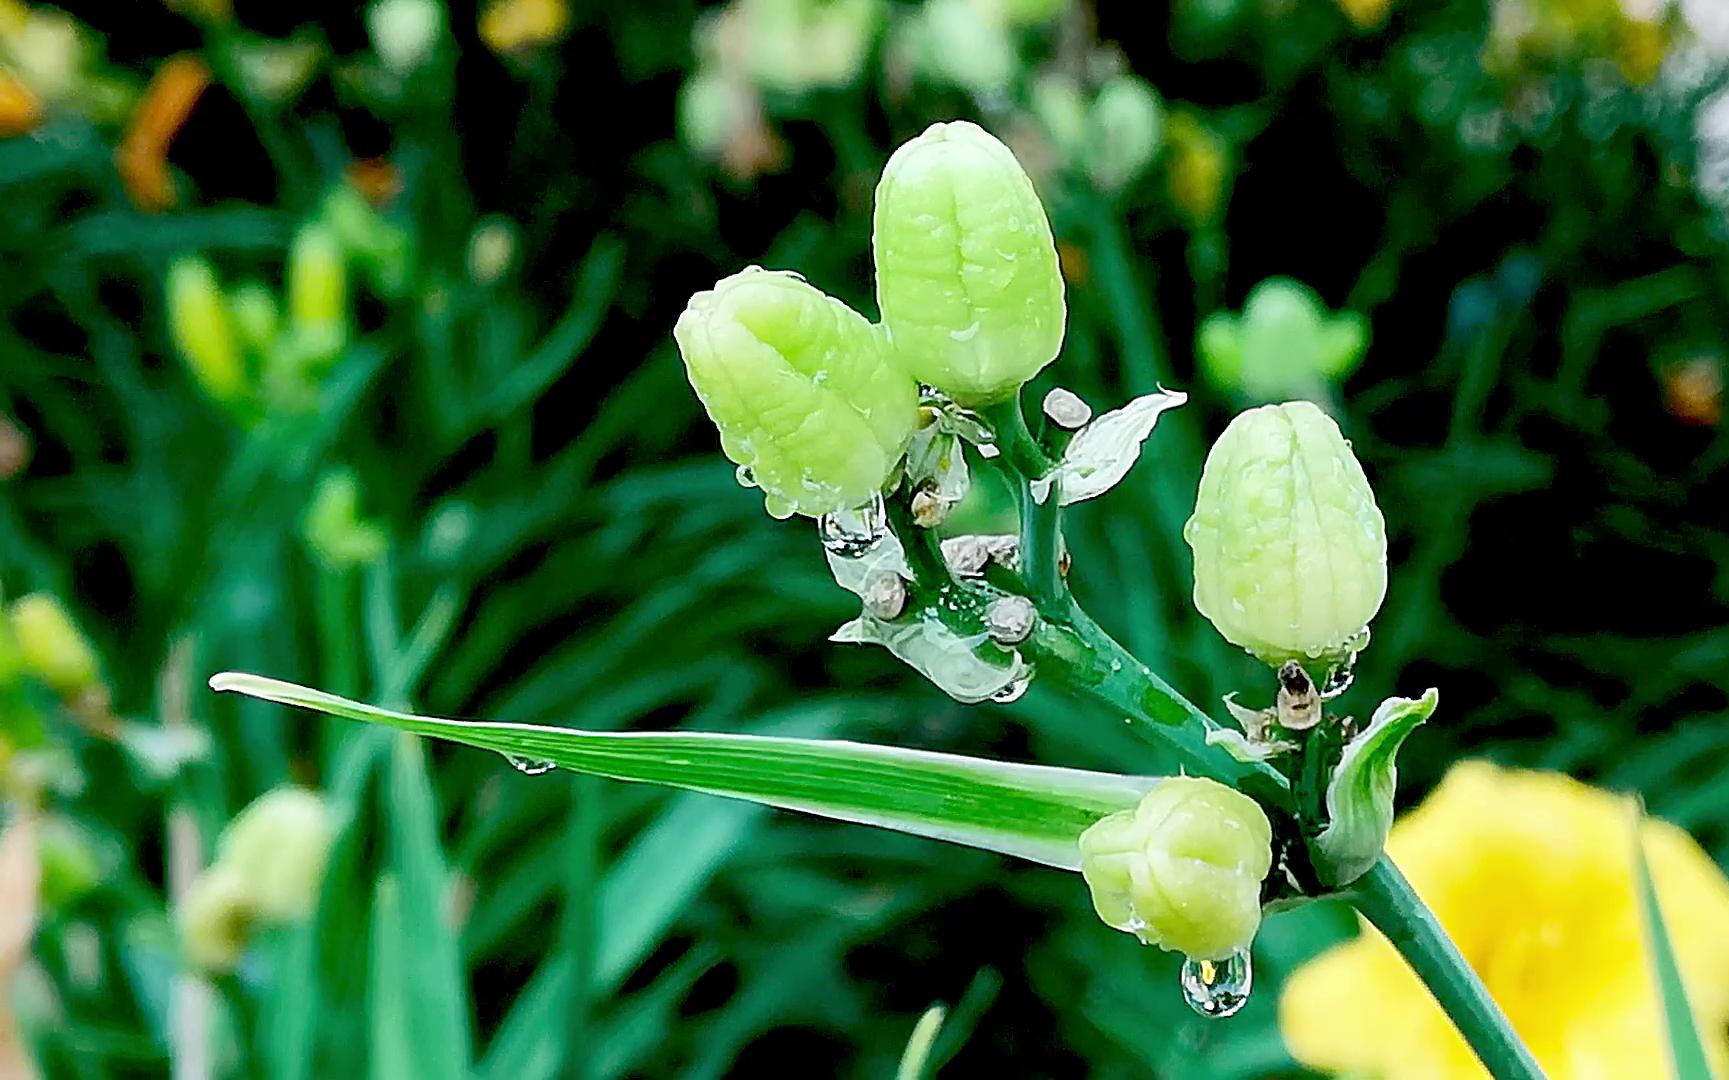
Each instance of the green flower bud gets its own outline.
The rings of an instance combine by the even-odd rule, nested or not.
[[[1038,77],[1031,86],[1028,107],[1063,165],[1085,154],[1089,117],[1088,106],[1079,84],[1074,76],[1060,72],[1049,72]]]
[[[97,683],[100,677],[97,656],[67,611],[55,597],[44,592],[23,596],[12,604],[7,613],[20,653],[24,669],[63,696],[71,696]]]
[[[978,97],[1003,95],[1014,81],[1019,65],[1016,43],[1001,15],[975,0],[924,0],[914,19],[904,24],[900,45],[920,74],[936,82],[956,87]]]
[[[38,848],[41,872],[40,890],[43,903],[51,909],[63,909],[73,904],[101,882],[104,875],[102,863],[90,836],[85,830],[68,819],[55,815],[43,818],[38,835]]]
[[[393,74],[405,77],[413,74],[429,57],[443,30],[443,8],[433,0],[378,0],[367,9],[366,18],[368,31],[380,59]]]
[[[217,865],[237,876],[251,911],[259,918],[272,921],[298,920],[309,916],[316,905],[333,837],[334,824],[323,798],[315,792],[297,787],[279,787],[260,796],[231,821],[219,839]]]
[[[1095,185],[1107,192],[1119,191],[1135,180],[1157,152],[1162,135],[1163,111],[1158,96],[1144,80],[1132,75],[1118,75],[1100,89],[1088,117],[1089,133],[1085,143],[1086,168]]]
[[[250,282],[239,286],[232,292],[230,303],[234,325],[243,344],[255,353],[262,355],[270,349],[276,339],[280,324],[277,302],[273,293],[261,283]]]
[[[1055,358],[1063,340],[1066,313],[1063,282],[1049,222],[1032,182],[1008,148],[975,124],[937,123],[893,153],[876,188],[873,241],[879,305],[897,360],[920,381],[937,387],[965,406],[982,406],[1004,400]]]
[[[1111,927],[1135,934],[1142,942],[1184,954],[1196,960],[1223,960],[1250,945],[1261,921],[1260,887],[1271,866],[1271,826],[1256,801],[1214,780],[1176,776],[1160,781],[1134,809],[1110,814],[1089,827],[1080,837],[1081,867],[1099,917]]]
[[[328,471],[320,478],[303,521],[303,537],[320,561],[332,569],[342,569],[371,563],[383,555],[388,545],[387,533],[379,524],[361,519],[359,513],[360,491],[358,480],[352,470],[340,468]]]
[[[1223,311],[1207,318],[1197,335],[1197,349],[1204,372],[1214,384],[1263,400],[1312,394],[1348,376],[1360,362],[1368,344],[1368,322],[1357,313],[1332,314],[1313,291],[1300,282],[1284,278],[1265,280],[1250,293],[1240,317]]]
[[[794,93],[817,87],[846,85],[852,82],[863,66],[884,13],[883,0],[741,0],[750,73],[759,86]]]
[[[1290,659],[1335,662],[1360,645],[1362,635],[1385,595],[1387,548],[1383,518],[1361,467],[1333,420],[1307,401],[1249,409],[1235,418],[1215,443],[1205,463],[1194,512],[1183,533],[1194,553],[1195,605],[1227,639],[1275,667]]]
[[[328,227],[314,224],[302,227],[295,239],[288,258],[287,293],[290,324],[303,350],[298,355],[300,361],[320,368],[334,359],[344,346],[347,335],[347,276],[342,246],[335,231]]]
[[[1311,858],[1324,884],[1341,889],[1369,871],[1383,851],[1394,817],[1394,797],[1397,781],[1396,756],[1406,737],[1432,714],[1438,702],[1438,692],[1431,688],[1419,699],[1389,698],[1377,708],[1368,726],[1347,743],[1327,787],[1325,798],[1328,824],[1311,845]]]
[[[233,868],[217,865],[206,869],[197,876],[177,904],[175,915],[183,952],[189,965],[198,970],[213,973],[227,973],[237,966],[245,949],[255,917],[244,882]]]
[[[790,273],[751,267],[694,296],[673,330],[691,384],[720,432],[723,450],[764,492],[767,511],[778,518],[797,513],[815,517],[869,503],[892,477],[917,423],[918,395],[914,380],[888,361],[883,334],[856,312]]]
[[[246,370],[229,311],[213,269],[204,259],[183,256],[175,261],[169,269],[166,288],[169,328],[175,346],[202,389],[215,401],[228,402],[240,397],[247,388]]]

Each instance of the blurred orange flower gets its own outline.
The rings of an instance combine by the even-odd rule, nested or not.
[[[167,152],[174,137],[183,125],[208,84],[211,74],[205,62],[197,55],[183,54],[168,58],[157,71],[135,109],[115,153],[116,164],[132,201],[141,209],[158,212],[175,204],[175,193],[167,165]]]
[[[40,100],[27,86],[8,71],[0,70],[0,137],[12,136],[25,133],[35,128],[42,118],[42,108]]]

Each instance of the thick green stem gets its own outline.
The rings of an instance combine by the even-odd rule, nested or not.
[[[1352,887],[1350,897],[1360,912],[1388,939],[1430,991],[1495,1080],[1542,1080],[1544,1073],[1513,1030],[1510,1023],[1418,894],[1386,855]]]

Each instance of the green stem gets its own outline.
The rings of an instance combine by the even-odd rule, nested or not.
[[[1490,995],[1420,897],[1386,855],[1352,887],[1351,898],[1360,912],[1389,940],[1436,999],[1487,1070],[1497,1080],[1543,1080],[1543,1072]]]
[[[1056,465],[1028,428],[1018,393],[1008,401],[984,411],[997,439],[997,446],[1006,462],[1019,477],[1021,575],[1032,599],[1049,613],[1061,610],[1065,593],[1061,571],[1061,515],[1058,492],[1054,484],[1042,504],[1033,498],[1031,481],[1046,476]]]

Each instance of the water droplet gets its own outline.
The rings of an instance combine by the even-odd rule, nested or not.
[[[1025,694],[1031,683],[1031,671],[1017,678],[992,694],[989,700],[995,703],[1004,704],[1010,704],[1018,700]]]
[[[555,763],[545,760],[528,758],[506,754],[505,757],[512,767],[522,774],[531,776],[542,775],[553,771],[556,767]]]
[[[1329,669],[1319,690],[1322,701],[1330,701],[1346,692],[1354,681],[1354,670],[1360,649],[1367,644],[1367,633],[1365,629],[1360,641],[1346,656],[1342,661]]]
[[[750,467],[745,465],[739,465],[735,471],[735,479],[740,486],[746,488],[753,488],[757,486],[754,474]]]
[[[817,526],[824,548],[833,555],[844,558],[857,558],[867,553],[879,543],[888,532],[886,504],[880,493],[863,506],[824,515],[818,519]]]
[[[1181,987],[1185,1001],[1199,1015],[1210,1018],[1227,1018],[1238,1012],[1247,1003],[1252,987],[1252,964],[1248,950],[1240,950],[1223,961],[1199,961],[1186,958],[1181,969]]]

